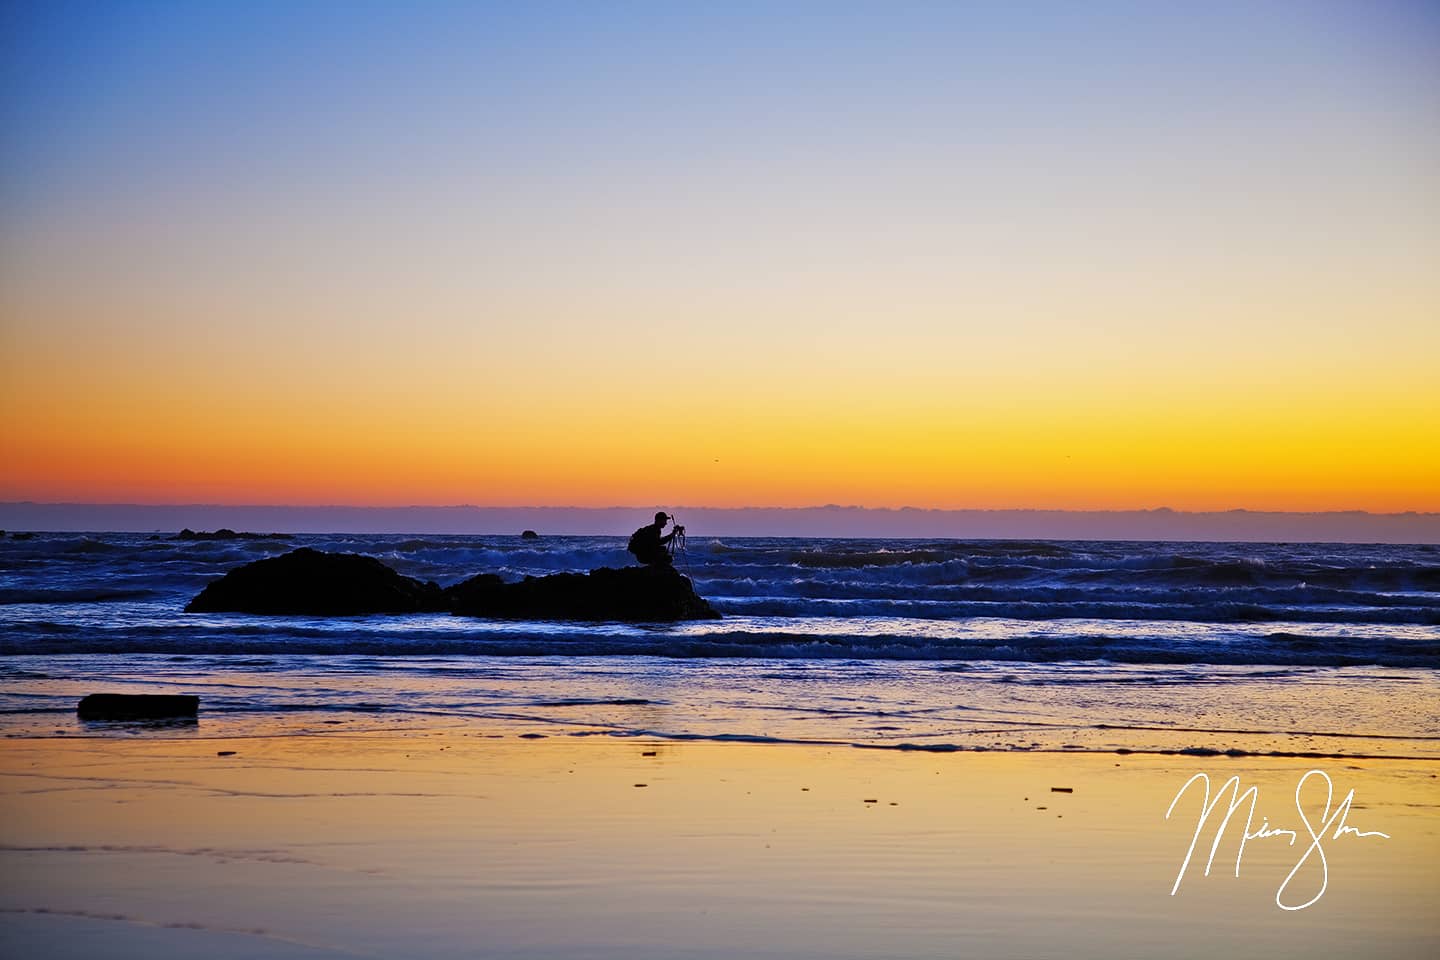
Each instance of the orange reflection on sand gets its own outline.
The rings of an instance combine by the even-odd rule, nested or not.
[[[42,928],[63,943],[79,922],[25,911],[101,912],[216,931],[262,929],[286,942],[394,956],[446,957],[510,951],[550,956],[769,956],[1164,955],[1204,949],[1283,956],[1337,956],[1360,949],[1393,956],[1436,941],[1433,865],[1440,851],[1434,763],[1331,763],[1338,786],[1356,789],[1356,817],[1398,838],[1393,844],[1333,845],[1330,888],[1308,924],[1274,908],[1274,889],[1294,855],[1283,843],[1252,841],[1240,875],[1191,876],[1177,897],[1168,893],[1191,833],[1162,815],[1178,787],[1202,765],[1258,785],[1275,820],[1306,761],[902,753],[835,748],[551,738],[535,740],[433,731],[404,737],[295,737],[181,741],[11,740],[4,753],[4,908],[18,937]]]

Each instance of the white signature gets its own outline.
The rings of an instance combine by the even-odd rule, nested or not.
[[[1355,793],[1352,788],[1331,812],[1334,789],[1330,777],[1323,771],[1313,768],[1300,778],[1295,791],[1295,805],[1301,822],[1310,839],[1309,845],[1280,885],[1275,898],[1277,906],[1285,910],[1301,910],[1318,901],[1328,887],[1328,864],[1322,843],[1325,838],[1338,839],[1343,836],[1390,838],[1388,834],[1378,831],[1362,831],[1346,824]],[[1208,876],[1225,831],[1236,811],[1249,801],[1249,807],[1235,860],[1235,874],[1238,878],[1246,843],[1251,840],[1282,836],[1288,837],[1289,845],[1294,846],[1299,836],[1299,831],[1270,826],[1268,819],[1263,817],[1258,828],[1252,830],[1258,799],[1258,787],[1252,786],[1241,792],[1239,775],[1230,777],[1211,799],[1210,777],[1204,772],[1194,775],[1179,789],[1164,816],[1169,820],[1176,806],[1193,785],[1199,782],[1204,784],[1204,799],[1191,841],[1171,891],[1172,896],[1176,894],[1190,864],[1193,853],[1208,820],[1229,790],[1231,795],[1224,817],[1216,830],[1203,875]],[[1318,857],[1320,876],[1319,890],[1303,903],[1288,902],[1285,895],[1292,882],[1312,856]],[[1323,779],[1326,793],[1318,827],[1307,816],[1301,796],[1307,782],[1316,777]]]

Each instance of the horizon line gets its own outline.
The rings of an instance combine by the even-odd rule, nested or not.
[[[669,514],[681,516],[694,535],[713,536],[1090,540],[1440,544],[1440,513],[1373,513],[1366,511],[1179,511],[1166,507],[1124,510],[890,508],[829,505],[803,507],[662,507]],[[331,533],[503,535],[533,530],[544,535],[626,535],[657,506],[565,507],[507,507],[468,505],[352,506],[44,503],[0,501],[0,529],[59,532],[149,532],[218,529]]]

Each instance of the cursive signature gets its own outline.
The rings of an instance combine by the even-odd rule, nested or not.
[[[1378,831],[1363,831],[1348,825],[1347,821],[1354,797],[1354,789],[1350,790],[1333,810],[1334,788],[1330,777],[1322,770],[1312,769],[1301,777],[1295,788],[1295,806],[1309,842],[1304,852],[1279,886],[1275,899],[1277,906],[1285,910],[1301,910],[1318,901],[1328,887],[1328,863],[1323,846],[1325,838],[1337,840],[1343,836],[1390,838],[1388,834]],[[1177,792],[1165,814],[1168,821],[1183,797],[1197,782],[1204,785],[1203,801],[1191,840],[1171,891],[1172,896],[1177,893],[1207,822],[1229,792],[1230,798],[1211,845],[1204,872],[1207,877],[1223,837],[1235,813],[1248,802],[1244,827],[1235,858],[1235,874],[1238,878],[1246,843],[1251,840],[1285,836],[1292,847],[1300,837],[1300,831],[1272,826],[1264,816],[1258,828],[1253,827],[1259,795],[1258,787],[1252,785],[1241,792],[1239,775],[1229,777],[1212,798],[1210,776],[1202,772],[1194,775]],[[1295,877],[1312,857],[1318,858],[1320,881],[1319,890],[1303,903],[1288,902],[1286,893]],[[1325,800],[1317,825],[1308,817],[1302,797],[1307,782],[1318,777],[1324,781]]]

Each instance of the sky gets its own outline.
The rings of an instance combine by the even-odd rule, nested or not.
[[[1416,2],[1074,3],[300,3],[129,2],[0,4],[0,500],[161,503],[808,506],[957,508],[1440,511],[1440,5]]]

